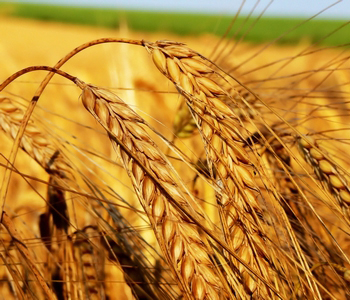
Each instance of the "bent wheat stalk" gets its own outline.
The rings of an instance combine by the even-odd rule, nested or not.
[[[66,73],[59,70],[60,67],[72,57],[76,54],[85,49],[94,45],[113,42],[116,43],[125,43],[137,45],[142,45],[142,41],[136,40],[124,39],[106,38],[102,38],[84,44],[76,48],[64,57],[56,64],[54,68],[45,66],[41,66],[41,70],[47,70],[52,71],[45,78],[40,85],[38,89],[32,99],[25,113],[20,127],[15,139],[8,161],[7,167],[4,174],[2,187],[0,191],[1,210],[3,210],[9,185],[11,174],[11,170],[9,166],[14,164],[20,144],[22,138],[26,127],[37,103],[43,91],[55,73],[62,75],[75,83],[75,78]],[[18,77],[26,73],[35,70],[39,69],[36,67],[29,67],[24,69],[17,72],[11,76],[0,85],[0,93],[7,85]]]

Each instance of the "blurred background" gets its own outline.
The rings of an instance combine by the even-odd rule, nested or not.
[[[350,1],[320,0],[297,1],[279,0],[261,0],[233,1],[227,0],[215,1],[185,0],[175,1],[165,0],[161,1],[147,0],[142,1],[132,0],[128,1],[112,0],[79,0],[75,1],[65,0],[52,1],[48,0],[26,0],[0,3],[0,11],[1,15],[78,24],[91,25],[116,29],[125,21],[132,30],[155,32],[155,31],[164,31],[182,35],[209,33],[221,36],[226,32],[231,24],[230,32],[240,38],[243,34],[246,41],[257,43],[268,41],[284,33],[284,38],[279,39],[279,43],[296,43],[302,38],[307,38],[314,42],[327,31],[338,28],[342,20],[348,20],[350,15]],[[323,43],[335,46],[349,38],[348,31],[339,30]],[[298,25],[302,20],[313,17],[312,21],[300,26],[291,33],[285,34],[289,30]],[[231,22],[235,15],[239,16],[232,26]],[[258,26],[253,25],[258,20]],[[249,32],[243,30],[249,28]]]

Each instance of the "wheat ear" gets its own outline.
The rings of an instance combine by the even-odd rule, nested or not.
[[[169,165],[165,157],[158,149],[144,128],[144,121],[126,104],[114,94],[106,90],[89,85],[77,83],[82,89],[82,100],[85,107],[109,133],[112,144],[122,160],[141,203],[150,220],[161,248],[180,285],[186,297],[193,297],[197,299],[219,299],[227,294],[223,288],[218,277],[217,272],[208,254],[209,250],[203,242],[196,225],[189,222],[187,217],[173,204],[176,200],[184,209],[190,205],[173,176]]]
[[[54,173],[63,178],[68,177],[75,179],[72,175],[72,166],[59,154],[58,149],[52,142],[50,138],[37,127],[33,121],[29,121],[24,133],[24,137],[21,141],[20,146],[30,156],[34,159],[46,170],[50,173]],[[4,97],[0,97],[0,126],[3,131],[14,140],[22,121],[25,112],[13,102],[10,98]]]
[[[338,207],[345,218],[349,225],[350,219],[350,187],[347,180],[342,171],[338,168],[336,164],[329,156],[325,150],[321,148],[314,138],[310,136],[304,136],[297,139],[299,148],[301,153],[307,162],[312,166],[315,173],[317,177],[321,182],[325,183],[327,187],[336,200],[334,204]]]
[[[83,298],[90,299],[105,299],[104,282],[104,266],[105,266],[103,249],[100,247],[100,234],[97,228],[93,226],[87,226],[73,235],[73,245],[75,262],[77,262],[78,268],[78,277],[83,285],[82,291],[83,293]]]
[[[226,238],[232,249],[249,265],[271,284],[280,289],[283,285],[278,277],[274,273],[274,264],[271,259],[273,249],[266,238],[263,228],[262,212],[257,199],[260,190],[252,178],[251,162],[246,152],[243,148],[243,142],[249,134],[242,126],[238,116],[225,104],[217,97],[228,96],[234,103],[234,99],[213,80],[208,77],[216,72],[207,65],[201,55],[182,44],[169,41],[159,42],[146,44],[146,48],[152,55],[153,60],[158,69],[169,79],[174,83],[179,93],[183,95],[202,135],[207,151],[209,163],[215,167],[219,184],[223,186],[223,193],[218,197],[222,212],[222,220]],[[235,264],[239,270],[246,292],[255,296],[267,297],[271,296],[269,288],[247,273],[244,266],[235,261]]]

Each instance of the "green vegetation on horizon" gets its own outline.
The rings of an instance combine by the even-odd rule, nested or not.
[[[197,35],[205,33],[210,33],[222,36],[229,26],[234,16],[176,13],[155,12],[137,11],[129,11],[113,9],[105,9],[61,6],[20,3],[0,3],[0,14],[49,21],[53,21],[115,28],[119,27],[120,22],[126,21],[131,29],[139,31],[145,31],[154,32],[158,31],[169,32],[181,35]],[[256,20],[255,16],[246,22],[246,16],[240,16],[236,21],[229,36],[234,36],[238,39],[245,35],[244,40],[256,43],[271,41],[290,30],[302,22],[305,19],[293,18],[262,17],[246,35],[246,32]],[[345,26],[333,33],[331,33],[345,24],[345,21],[339,20],[323,20],[318,19],[309,21],[279,39],[278,43],[293,44],[297,43],[302,39],[307,39],[311,42],[315,42],[330,34],[321,44],[332,45],[337,45],[349,43],[349,26]]]

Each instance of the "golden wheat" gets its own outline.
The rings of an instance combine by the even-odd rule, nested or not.
[[[83,91],[82,100],[85,107],[100,123],[107,131],[111,137],[111,141],[115,149],[120,156],[131,179],[139,199],[151,222],[159,243],[168,262],[182,286],[183,291],[188,298],[191,294],[197,299],[218,299],[223,296],[227,297],[225,290],[221,285],[215,268],[207,252],[211,252],[203,241],[198,231],[198,227],[188,222],[188,218],[174,204],[181,205],[182,210],[192,205],[186,198],[171,174],[171,170],[164,156],[152,141],[144,128],[144,121],[118,97],[110,92],[90,85],[80,84]]]
[[[305,77],[306,90],[298,89],[297,80],[288,85],[270,89],[271,94],[266,97],[259,89],[265,79],[243,77],[247,85],[241,87],[231,83],[233,78],[202,55],[180,43],[165,41],[150,43],[143,40],[99,39],[75,48],[54,67],[31,67],[27,70],[45,70],[51,72],[40,85],[26,113],[7,98],[0,98],[0,128],[16,141],[7,163],[1,197],[4,201],[10,171],[14,171],[26,180],[27,175],[18,171],[13,165],[18,145],[43,167],[49,174],[46,212],[39,216],[40,237],[35,238],[51,258],[35,269],[32,258],[27,255],[21,246],[34,247],[30,239],[16,237],[6,216],[2,222],[9,231],[14,245],[19,249],[12,258],[5,243],[2,257],[8,273],[4,280],[9,283],[13,297],[31,298],[35,292],[39,298],[47,298],[55,292],[57,299],[96,299],[111,297],[108,280],[104,268],[118,261],[123,272],[125,283],[129,286],[134,297],[144,299],[176,299],[175,295],[167,291],[175,278],[185,299],[258,299],[345,298],[349,291],[346,283],[349,279],[348,239],[341,222],[349,219],[350,192],[345,167],[334,162],[318,143],[297,133],[306,129],[308,118],[297,104],[316,106],[316,110],[322,106],[304,99],[316,92],[327,94],[324,98],[337,99],[332,92],[321,86],[322,79],[315,83]],[[55,72],[71,80],[82,89],[82,100],[85,107],[104,128],[131,182],[136,195],[148,218],[136,207],[127,207],[145,220],[142,227],[134,229],[109,198],[120,187],[96,185],[66,157],[67,145],[38,129],[33,121],[26,122],[41,94]],[[133,110],[117,96],[108,90],[87,84],[59,70],[67,60],[88,47],[106,42],[124,42],[145,47],[151,54],[155,65],[175,86],[180,95],[181,103],[173,124],[174,137],[168,141]],[[142,255],[143,247],[138,248],[144,241],[139,236],[137,230],[147,230],[150,224],[163,254],[151,259],[158,261],[163,258],[174,277],[165,282],[156,270],[152,273],[150,262]],[[312,167],[324,187],[315,191],[307,185],[311,175],[297,174],[294,163],[301,157],[293,153],[294,148],[284,138],[284,129],[273,126],[273,118],[281,120],[292,132],[304,158]],[[200,177],[215,195],[217,203],[212,211],[221,218],[219,226],[203,212],[201,205],[211,204],[210,194],[196,198],[189,192],[187,178]],[[187,138],[194,148],[192,160],[173,143],[177,137]],[[335,198],[329,219],[323,211],[328,204],[323,199],[326,188]],[[159,137],[177,154],[177,158],[165,156],[156,143]],[[93,219],[81,227],[81,213],[73,207],[79,202]],[[289,102],[281,111],[271,104],[276,98]],[[295,118],[290,123],[282,112],[290,107]],[[198,131],[205,147],[198,147],[198,140],[193,134]],[[340,225],[334,219],[333,211],[341,212]],[[72,211],[67,206],[65,193],[71,197]],[[266,75],[266,81],[280,79],[274,75]],[[178,173],[177,165],[192,171]],[[233,72],[240,78],[236,71],[243,63],[238,62]],[[29,263],[29,267],[17,268],[17,264]],[[87,193],[76,180],[89,187]],[[269,110],[273,113],[268,117],[262,113]],[[17,77],[16,73],[1,88]],[[260,96],[253,92],[256,83]],[[283,96],[283,88],[292,90]],[[46,282],[42,281],[40,273],[45,274]],[[96,170],[104,168],[96,162]],[[40,282],[33,282],[33,273]],[[318,228],[319,221],[324,226],[323,230]],[[333,118],[330,106],[325,105]],[[256,139],[263,147],[254,144]],[[45,289],[45,284],[53,290]]]
[[[350,218],[350,191],[347,180],[344,175],[344,174],[331,159],[325,150],[321,148],[315,139],[311,136],[307,136],[298,138],[298,142],[299,148],[306,161],[312,166],[317,177],[320,181],[325,183],[329,190],[334,196],[336,200],[334,204],[338,206],[345,219],[349,222]]]
[[[168,41],[152,44],[146,44],[147,50],[151,52],[153,60],[159,70],[173,82],[179,91],[186,99],[188,107],[196,121],[206,147],[209,163],[215,167],[217,175],[218,184],[222,186],[223,192],[218,195],[218,203],[221,209],[224,232],[227,240],[234,251],[261,276],[283,293],[283,281],[274,272],[277,262],[273,261],[273,248],[269,243],[264,229],[261,209],[257,200],[259,189],[252,177],[251,161],[243,147],[243,142],[249,134],[243,127],[241,121],[229,107],[218,99],[218,96],[227,96],[235,103],[233,98],[217,83],[207,76],[216,72],[204,63],[205,62],[198,53],[178,43]],[[271,297],[272,295],[268,287],[246,271],[244,266],[235,261],[245,288],[248,294],[264,297]]]

